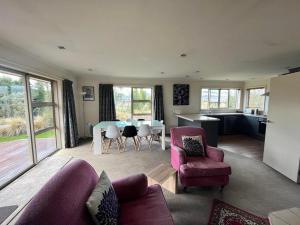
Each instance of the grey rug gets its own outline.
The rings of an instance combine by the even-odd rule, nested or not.
[[[4,206],[15,205],[19,206],[9,218],[7,219],[8,221],[14,217],[17,213],[21,211],[24,207],[31,199],[41,188],[56,172],[69,162],[73,158],[70,156],[57,156],[55,155],[45,159],[17,179],[6,187],[0,191],[0,207]]]

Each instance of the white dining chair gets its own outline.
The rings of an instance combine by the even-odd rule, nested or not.
[[[119,152],[121,151],[122,141],[121,132],[120,134],[120,129],[115,125],[109,125],[107,128],[105,135],[105,136],[108,140],[108,143],[105,148],[106,149],[106,153],[108,153],[110,147],[112,142],[116,142],[118,147]]]
[[[149,125],[147,124],[142,124],[139,128],[137,136],[138,142],[138,149],[140,152],[140,148],[143,138],[148,142],[148,146],[151,151],[152,138],[151,129]]]
[[[162,131],[162,129],[152,128],[151,131],[152,136],[152,140],[160,142],[160,135]],[[163,124],[164,121],[162,120],[159,122]]]

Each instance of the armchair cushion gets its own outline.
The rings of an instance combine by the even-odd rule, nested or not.
[[[184,127],[180,127],[172,128],[170,129],[171,137],[171,144],[172,144],[181,148],[183,148],[182,137],[183,136],[192,136],[201,135],[202,137],[203,144],[205,151],[207,146],[205,130],[204,129],[199,127],[195,127],[183,126]]]
[[[182,136],[183,148],[186,153],[187,156],[206,156],[203,144],[202,137],[201,135],[196,135],[198,136]]]
[[[228,164],[221,162],[217,162],[207,157],[191,157],[190,159],[189,157],[187,164],[182,165],[180,168],[180,174],[185,176],[186,177],[201,177],[217,176],[230,175],[231,173],[231,168]]]
[[[145,174],[136,174],[138,175],[134,175],[114,181],[112,183],[114,189],[117,196],[118,200],[122,203],[134,200],[143,196],[148,193],[147,192],[148,188],[148,183],[147,178]]]
[[[148,187],[147,194],[133,201],[127,202],[121,205],[121,210],[120,224],[125,225],[174,225],[172,217],[168,209],[161,187],[158,185],[152,185]]]

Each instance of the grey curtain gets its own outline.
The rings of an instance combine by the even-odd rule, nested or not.
[[[76,116],[75,103],[74,99],[73,88],[72,86],[73,82],[69,80],[63,80],[63,108],[64,126],[65,146],[67,148],[78,146],[79,142],[79,138],[78,131]]]
[[[162,85],[155,85],[154,90],[154,106],[155,120],[164,120],[164,112],[163,95],[163,89]]]
[[[113,85],[111,84],[100,84],[99,87],[99,118],[100,122],[103,121],[111,121],[116,120],[116,115],[115,106],[113,89]]]

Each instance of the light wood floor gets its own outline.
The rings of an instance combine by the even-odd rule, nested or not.
[[[262,161],[263,157],[264,146],[264,142],[255,139],[245,135],[224,135],[219,138],[219,143],[218,147],[228,151],[242,155],[246,157]]]

